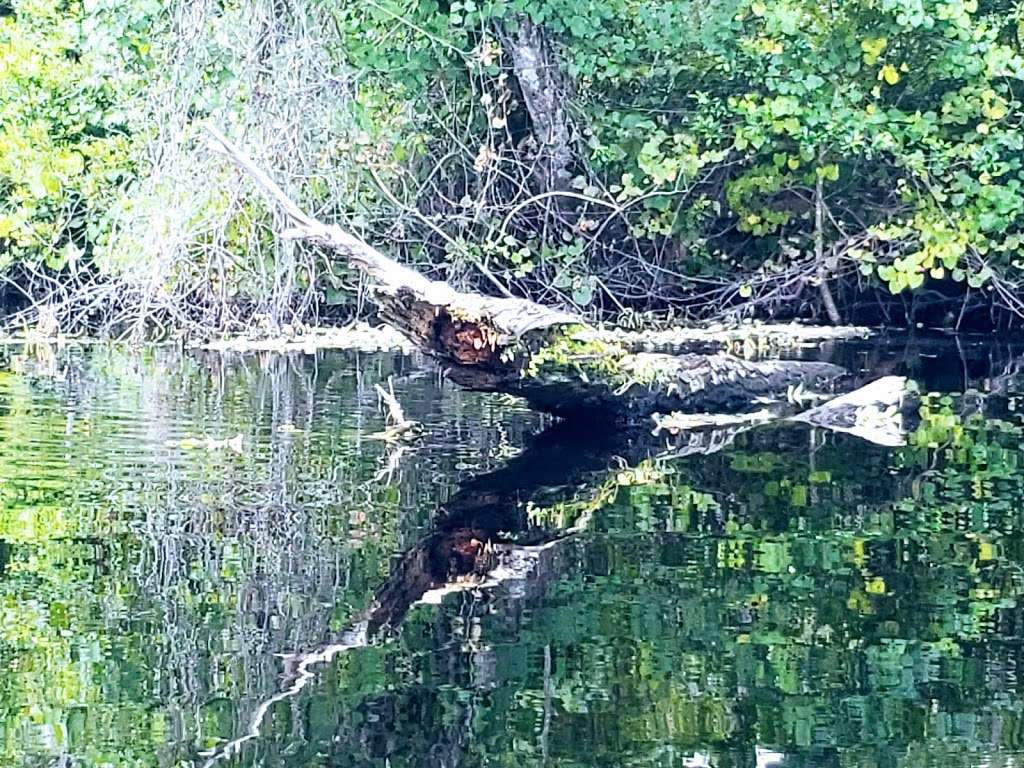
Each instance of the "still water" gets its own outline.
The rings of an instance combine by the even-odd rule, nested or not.
[[[107,347],[52,352],[9,348],[0,352],[0,766],[26,767],[377,766],[1010,766],[1024,761],[1024,609],[1024,424],[1017,414],[1017,349],[971,340],[895,340],[834,348],[827,355],[858,371],[913,374],[926,390],[970,395],[928,398],[906,447],[888,448],[795,425],[703,433],[669,444],[572,434],[504,398],[459,392],[421,360],[392,355],[223,356]],[[420,442],[398,447],[378,438],[385,425],[373,386],[390,378],[409,415],[425,424]]]

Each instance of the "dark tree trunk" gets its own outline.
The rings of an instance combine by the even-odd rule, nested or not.
[[[568,112],[570,85],[542,28],[532,22],[526,14],[519,14],[512,20],[516,28],[503,31],[502,44],[510,52],[514,73],[530,120],[532,136],[537,146],[537,162],[535,174],[541,194],[568,190],[575,158],[572,146],[572,130]]]

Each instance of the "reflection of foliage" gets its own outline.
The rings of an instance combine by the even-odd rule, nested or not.
[[[1021,618],[1020,465],[1024,433],[1018,422],[966,414],[952,399],[924,398],[921,427],[895,452],[839,436],[815,437],[802,428],[773,426],[744,433],[717,454],[648,461],[542,489],[528,507],[532,524],[583,531],[552,546],[544,595],[538,590],[459,591],[440,605],[413,609],[394,643],[343,653],[298,697],[271,709],[265,737],[238,761],[244,766],[421,765],[427,764],[600,766],[677,765],[698,750],[719,766],[751,766],[756,744],[784,751],[789,765],[971,765],[1013,750],[1022,715],[1014,672]],[[358,438],[381,427],[356,403],[373,404],[370,384],[351,377],[342,358],[326,357],[312,369],[240,364],[212,370],[154,353],[138,369],[117,353],[97,352],[87,364],[64,369],[64,381],[0,375],[0,563],[0,758],[16,767],[66,750],[86,766],[195,765],[195,750],[237,734],[256,700],[277,689],[281,665],[272,654],[314,646],[362,607],[389,567],[389,554],[418,537],[444,491],[424,493],[427,478],[508,448],[493,412],[476,415],[447,397],[437,408],[471,442],[454,455],[428,445],[391,489],[370,484],[382,446]],[[187,434],[221,436],[242,432],[246,450],[191,453],[167,446]],[[413,398],[410,414],[432,424]]]
[[[496,658],[499,677],[495,688],[478,687],[466,707],[487,707],[488,716],[475,719],[468,764],[516,765],[550,756],[557,765],[678,765],[696,751],[711,752],[715,766],[752,765],[754,744],[771,744],[788,754],[788,765],[975,765],[980,758],[1012,750],[1021,713],[1013,671],[1021,580],[1014,514],[1024,487],[1015,470],[1023,432],[1016,423],[955,415],[952,402],[925,398],[922,425],[906,448],[889,452],[844,438],[808,444],[804,430],[776,429],[752,433],[723,455],[651,464],[613,474],[583,501],[544,507],[547,521],[564,525],[590,514],[589,533],[567,542],[565,575],[520,625],[499,612],[481,611],[479,635]],[[425,693],[413,686],[393,704],[408,708]],[[462,668],[471,679],[481,651],[465,652]],[[545,682],[544,648],[553,660]]]
[[[355,378],[349,358],[336,355],[314,367],[294,367],[284,358],[207,368],[160,351],[140,358],[99,349],[85,361],[76,356],[60,362],[56,377],[0,374],[0,670],[0,764],[35,765],[33,758],[67,752],[82,766],[139,766],[188,760],[193,751],[232,736],[249,713],[250,701],[277,688],[281,665],[274,655],[313,644],[364,604],[387,572],[390,556],[436,504],[416,481],[415,457],[408,457],[395,486],[370,485],[383,446],[360,437],[380,428],[370,376]],[[502,436],[491,449],[486,413],[464,427],[465,457],[487,462],[487,454],[502,451]],[[183,436],[243,434],[243,452],[181,450]],[[442,404],[443,422],[465,421],[461,397]],[[460,455],[429,456],[449,474]],[[423,394],[413,389],[412,405],[421,411]],[[385,356],[376,367],[386,376],[391,364]]]

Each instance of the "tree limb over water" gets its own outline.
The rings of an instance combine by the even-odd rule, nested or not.
[[[749,362],[724,353],[675,355],[633,351],[632,347],[604,334],[576,315],[510,296],[494,297],[457,291],[445,282],[434,281],[393,260],[359,238],[335,225],[321,222],[302,211],[246,153],[215,128],[208,127],[214,146],[244,170],[280,210],[288,223],[282,237],[309,240],[344,256],[349,264],[371,278],[372,294],[381,318],[407,336],[416,346],[442,363],[452,381],[472,390],[509,393],[525,398],[532,407],[567,417],[591,417],[598,413],[604,424],[642,423],[655,412],[748,411],[756,400],[779,400],[792,388],[831,390],[847,372],[829,363],[778,360]]]

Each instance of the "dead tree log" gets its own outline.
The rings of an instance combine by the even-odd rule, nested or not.
[[[388,257],[340,227],[320,222],[303,212],[262,169],[220,132],[210,127],[214,148],[224,153],[249,174],[285,216],[289,225],[282,236],[310,241],[337,252],[369,277],[379,316],[444,365],[450,379],[472,390],[508,393],[524,397],[533,408],[564,416],[599,415],[603,424],[639,422],[655,412],[738,411],[748,410],[755,401],[784,395],[791,386],[815,390],[832,386],[846,372],[832,364],[791,361],[748,362],[726,354],[713,355],[636,353],[623,344],[602,335],[580,317],[518,298],[498,298],[457,291],[447,283],[431,280]]]
[[[920,401],[916,386],[901,376],[887,376],[791,417],[791,421],[796,421],[838,432],[851,434],[879,445],[893,447],[905,445],[907,432],[919,422],[918,412]]]

